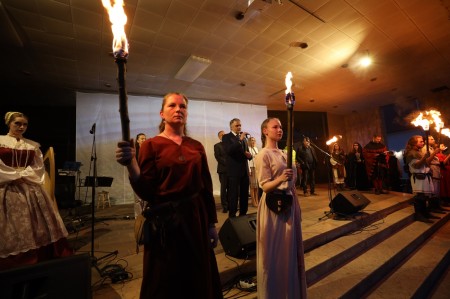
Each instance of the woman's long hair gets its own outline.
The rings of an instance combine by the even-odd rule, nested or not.
[[[362,148],[361,144],[355,141],[352,145],[352,152],[355,153],[362,153]],[[356,151],[354,148],[354,147],[355,143],[358,147]]]
[[[414,150],[417,144],[418,137],[419,138],[423,138],[423,137],[419,135],[415,135],[411,137],[410,138],[407,142],[404,152],[407,153],[412,150]]]
[[[136,153],[135,155],[137,159],[138,157],[140,148],[140,144],[136,141],[138,140],[140,136],[147,136],[143,133],[138,133],[136,136],[135,141],[134,139]]]

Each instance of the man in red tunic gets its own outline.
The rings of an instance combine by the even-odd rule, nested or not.
[[[388,193],[383,191],[383,181],[386,176],[388,165],[388,154],[387,156],[388,149],[381,141],[382,138],[380,134],[374,134],[372,139],[363,149],[363,156],[365,160],[366,166],[367,175],[372,184],[374,188],[374,191],[376,195]]]

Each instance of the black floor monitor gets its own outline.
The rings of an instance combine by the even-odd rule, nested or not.
[[[38,263],[38,264],[20,267],[5,271],[0,271],[0,297],[3,299],[17,299],[15,298],[28,299],[42,298],[49,299],[92,299],[91,286],[91,257],[86,253],[52,260]]]

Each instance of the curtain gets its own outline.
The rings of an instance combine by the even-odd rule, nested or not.
[[[82,179],[94,175],[94,162],[96,163],[97,177],[113,177],[112,187],[97,187],[96,192],[103,190],[110,192],[110,197],[113,204],[125,204],[134,202],[134,195],[128,180],[126,168],[118,164],[115,160],[115,150],[117,143],[121,138],[121,128],[119,111],[119,98],[117,94],[82,93],[78,92],[76,98],[76,160],[82,163],[80,177]],[[217,136],[218,131],[223,130],[229,132],[229,121],[234,118],[240,118],[242,125],[242,130],[250,133],[257,141],[257,147],[261,149],[260,126],[263,120],[267,118],[267,107],[262,105],[216,102],[201,100],[189,99],[187,129],[188,135],[202,143],[206,151],[214,189],[216,195],[220,194],[220,184],[216,170],[217,163],[214,157],[214,144],[220,141]],[[128,107],[130,122],[130,137],[135,138],[138,133],[145,133],[149,138],[159,134],[158,127],[161,119],[159,114],[163,97],[135,96],[128,95]],[[85,187],[81,187],[76,189],[84,202],[91,202],[92,189]],[[95,134],[89,133],[95,123]]]

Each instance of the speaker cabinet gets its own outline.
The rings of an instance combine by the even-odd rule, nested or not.
[[[15,299],[19,298],[28,299],[58,299],[62,298],[67,299],[92,299],[91,280],[91,259],[88,253],[84,253],[67,257],[57,258],[47,261],[43,261],[36,264],[23,266],[4,271],[0,271],[0,287],[2,299]]]
[[[248,215],[230,218],[227,219],[219,231],[219,238],[224,250],[227,255],[237,258],[245,258],[256,254],[256,213],[248,214]]]
[[[331,202],[330,207],[335,213],[340,214],[348,215],[353,214],[365,208],[370,202],[365,196],[358,192],[352,191],[345,191],[337,194]]]
[[[60,175],[56,177],[55,188],[55,195],[59,208],[70,208],[76,206],[75,199],[76,187],[75,183],[76,177],[74,176],[62,176]]]

